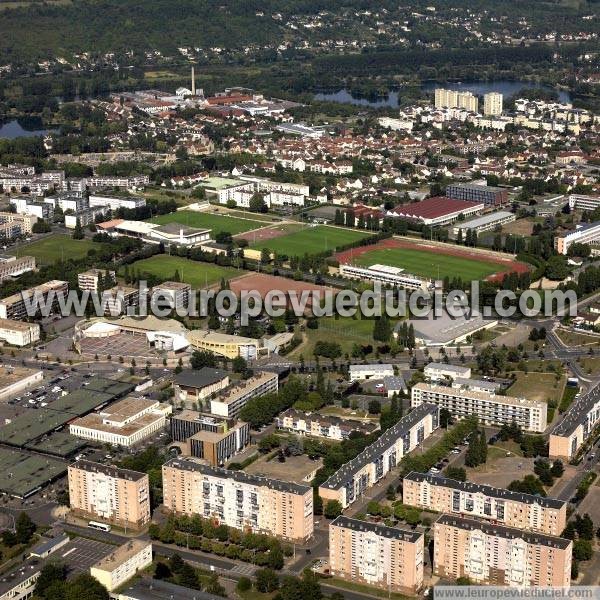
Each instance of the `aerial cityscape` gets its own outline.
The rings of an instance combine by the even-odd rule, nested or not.
[[[0,0],[0,600],[322,600],[600,597],[600,4],[594,0],[408,0],[400,5],[386,0],[244,0]]]

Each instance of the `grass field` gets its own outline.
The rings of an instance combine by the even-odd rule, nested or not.
[[[102,246],[90,240],[75,240],[67,235],[57,234],[23,245],[10,249],[9,253],[19,256],[34,256],[38,266],[51,264],[63,260],[84,258],[87,254],[88,250]]]
[[[212,285],[219,282],[223,279],[228,280],[239,276],[245,272],[229,267],[222,267],[217,265],[200,262],[192,261],[188,259],[175,256],[165,255],[157,255],[134,263],[133,268],[138,269],[142,274],[147,273],[163,279],[172,279],[178,270],[183,281],[188,283],[195,288],[200,288]]]
[[[516,373],[516,381],[507,389],[507,395],[518,397],[523,397],[533,401],[555,402],[557,407],[563,395],[566,380],[562,375],[557,382],[555,373],[545,373],[533,372],[525,373],[520,371]]]
[[[446,256],[440,253],[424,252],[423,250],[403,248],[386,248],[367,252],[357,257],[354,262],[362,266],[369,266],[375,264],[383,264],[403,268],[408,273],[431,279],[436,279],[446,277],[460,277],[464,280],[480,280],[499,271],[501,267],[495,263],[454,256]]]
[[[221,215],[195,211],[182,210],[177,212],[159,216],[152,219],[151,222],[162,224],[176,222],[187,226],[199,228],[208,228],[212,229],[212,237],[221,232],[228,232],[233,235],[244,232],[264,226],[264,222]]]
[[[266,247],[278,254],[283,254],[289,256],[300,256],[306,253],[313,254],[332,249],[364,238],[371,234],[345,229],[322,226],[304,228],[300,231],[266,241],[258,242],[255,246],[261,248]]]

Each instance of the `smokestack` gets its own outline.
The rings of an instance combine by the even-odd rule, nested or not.
[[[191,68],[191,87],[192,95],[195,96],[196,96],[196,92],[195,75],[195,70],[193,65]]]

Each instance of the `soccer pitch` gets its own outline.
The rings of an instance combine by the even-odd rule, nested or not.
[[[402,268],[407,273],[430,279],[442,279],[446,276],[450,278],[459,277],[466,281],[471,280],[480,280],[505,269],[502,265],[493,262],[442,254],[421,249],[393,248],[386,248],[366,252],[356,257],[352,262],[361,266],[370,266],[374,264],[382,264]]]
[[[35,257],[37,265],[48,265],[59,261],[71,259],[80,259],[85,257],[89,249],[96,248],[100,249],[102,245],[86,239],[80,240],[74,240],[70,236],[62,234],[56,234],[41,239],[28,244],[21,245],[15,248],[10,249],[9,252],[17,256],[31,256]]]
[[[262,227],[268,223],[247,219],[245,219],[212,213],[184,210],[158,216],[152,219],[151,222],[161,224],[171,223],[175,222],[187,226],[198,228],[208,228],[212,230],[212,237],[221,232],[228,232],[233,235]]]
[[[168,280],[172,279],[178,270],[183,281],[198,289],[218,283],[223,279],[228,280],[240,276],[246,272],[229,267],[224,267],[209,263],[193,261],[185,258],[167,255],[157,255],[136,262],[129,266],[137,270],[143,275],[144,273]]]
[[[305,254],[314,254],[328,250],[334,250],[338,247],[364,238],[370,235],[369,233],[346,229],[322,226],[308,227],[290,234],[256,243],[251,246],[258,249],[266,248],[275,253],[290,256],[301,256]]]

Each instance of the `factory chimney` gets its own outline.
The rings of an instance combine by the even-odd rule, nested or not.
[[[196,90],[195,77],[195,73],[194,66],[192,66],[191,69],[191,88],[192,96],[196,96]]]

